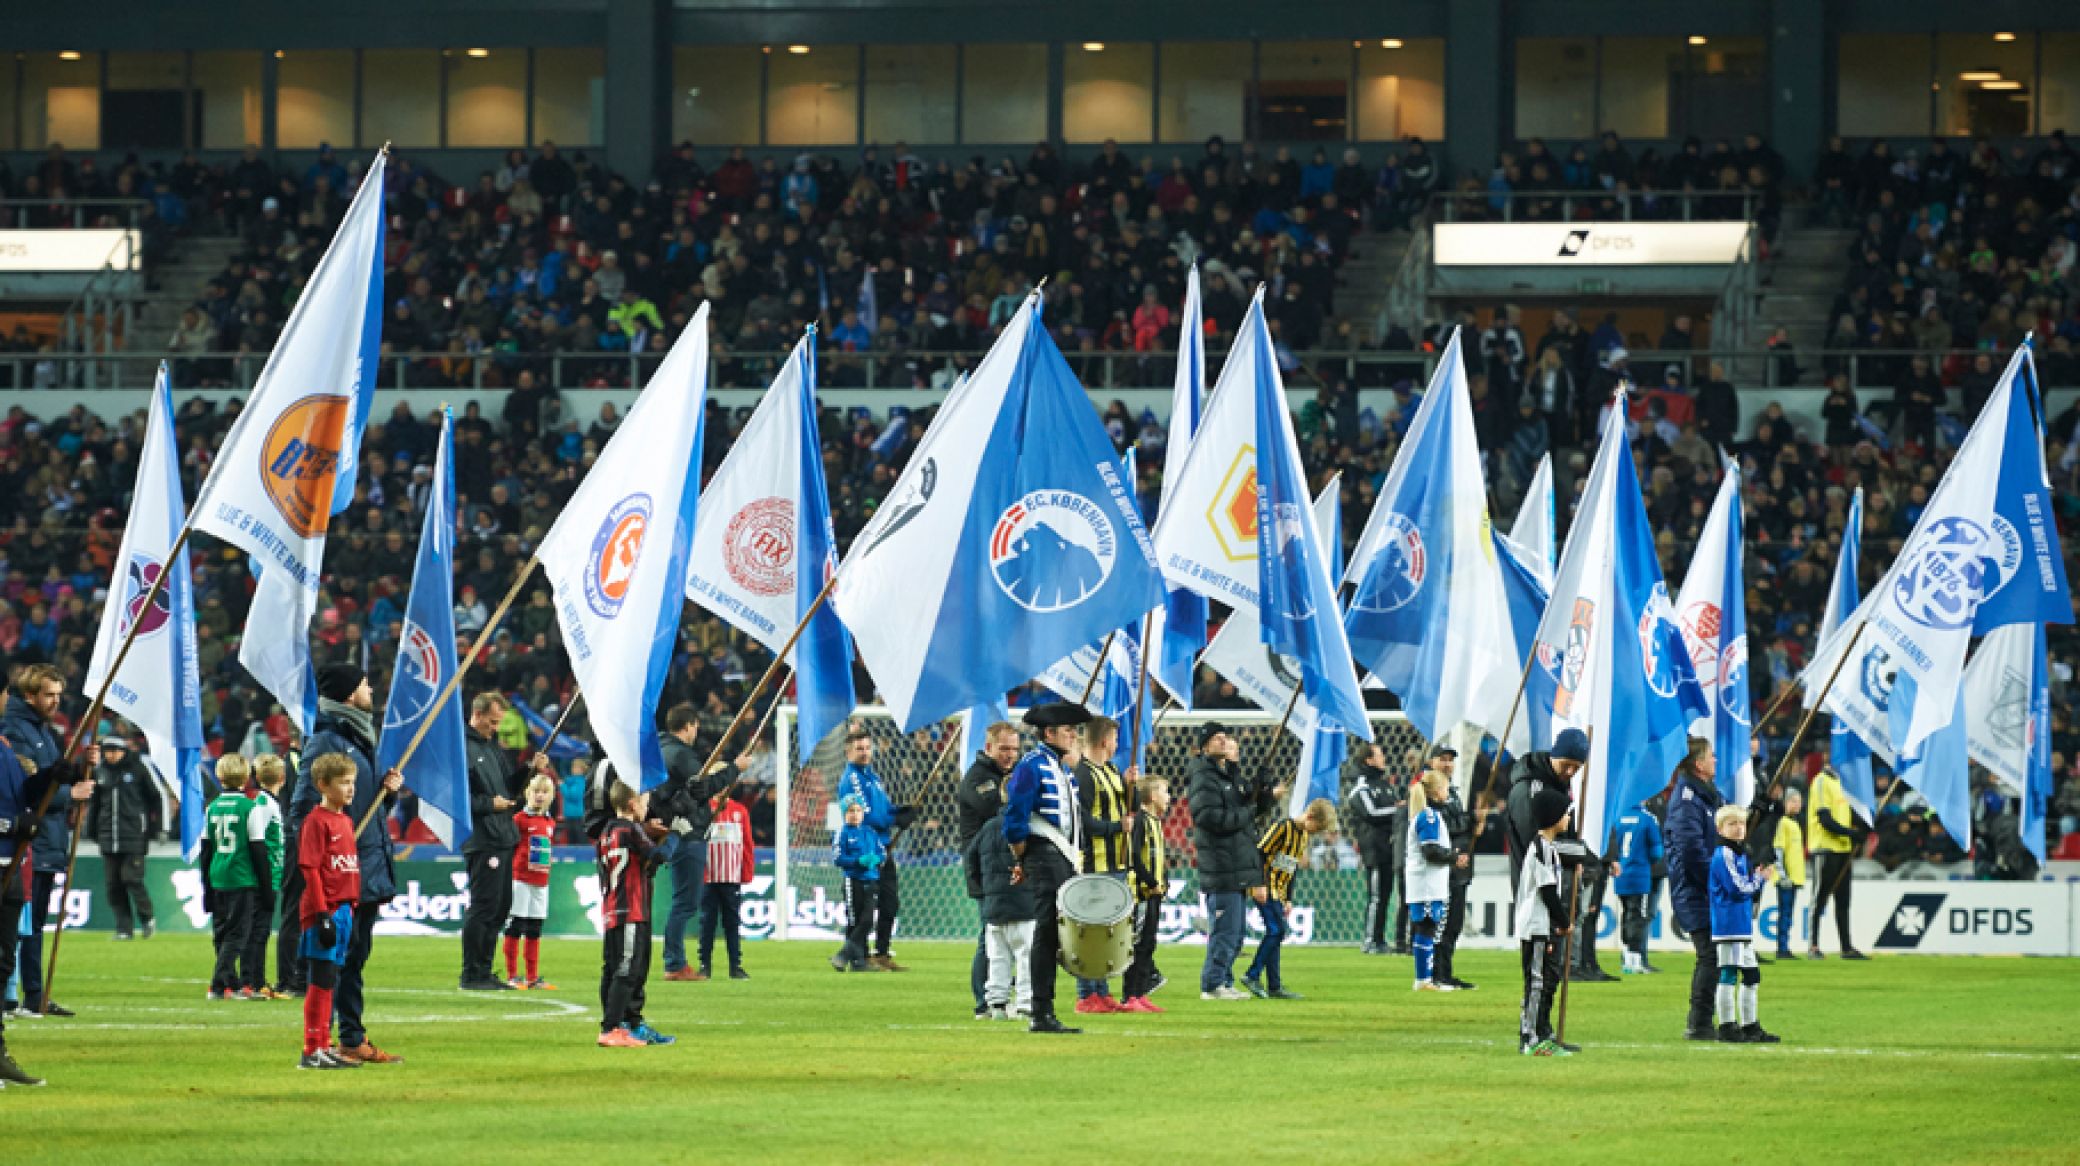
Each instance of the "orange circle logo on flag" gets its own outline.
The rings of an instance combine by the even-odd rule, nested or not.
[[[269,431],[262,450],[261,479],[266,492],[291,530],[306,538],[322,535],[328,526],[335,483],[340,466],[344,430],[352,402],[334,395],[316,395],[299,400],[283,411]]]

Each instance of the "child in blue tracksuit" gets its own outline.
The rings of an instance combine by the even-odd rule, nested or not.
[[[1754,948],[1754,900],[1776,873],[1773,864],[1752,873],[1745,851],[1747,809],[1728,804],[1719,808],[1714,819],[1721,842],[1712,859],[1707,882],[1712,935],[1716,944],[1719,970],[1716,1000],[1719,1040],[1725,1043],[1777,1043],[1780,1038],[1762,1029],[1758,1020],[1759,968]]]
[[[1612,887],[1620,900],[1622,912],[1621,935],[1624,974],[1645,974],[1652,971],[1646,960],[1653,885],[1653,868],[1663,861],[1665,850],[1659,823],[1653,814],[1641,806],[1620,817],[1613,828],[1613,844],[1610,852],[1618,860],[1620,871]]]
[[[1455,991],[1456,986],[1433,979],[1436,935],[1444,923],[1450,894],[1450,878],[1455,855],[1440,812],[1435,807],[1449,799],[1449,777],[1433,767],[1409,786],[1409,822],[1404,864],[1404,893],[1408,905],[1415,965],[1415,991]]]
[[[880,869],[886,857],[886,848],[878,831],[865,824],[866,806],[859,798],[846,798],[842,803],[845,825],[837,840],[835,863],[845,875],[848,917],[845,944],[830,960],[837,971],[863,972],[869,970],[867,959],[875,918],[879,889]]]

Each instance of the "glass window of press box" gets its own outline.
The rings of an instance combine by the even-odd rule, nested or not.
[[[1610,130],[1625,138],[1662,139],[1695,136],[1709,141],[1722,138],[1734,141],[1768,121],[1767,53],[1762,38],[1693,35],[1673,37],[1612,37],[1522,38],[1514,43],[1514,126],[1516,138],[1543,138],[1559,142],[1586,141]]]
[[[2080,34],[2000,31],[1971,33],[1845,35],[1839,39],[1835,128],[1848,137],[1896,135],[2007,138],[2047,134],[2060,128],[2080,128]]]

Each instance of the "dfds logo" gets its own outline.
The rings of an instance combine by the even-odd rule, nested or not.
[[[1879,948],[1918,949],[1930,935],[1939,935],[1950,940],[1970,940],[1982,937],[2030,936],[2035,932],[2033,909],[2000,907],[1942,907],[1948,897],[1942,894],[1905,894],[1895,908],[1877,942]]]
[[[269,432],[262,448],[262,485],[289,527],[303,538],[317,537],[326,531],[341,457],[341,448],[350,402],[345,398],[323,395],[303,398],[283,412]]]

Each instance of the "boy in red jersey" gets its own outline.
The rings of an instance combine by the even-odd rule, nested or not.
[[[353,932],[355,905],[360,897],[360,874],[354,822],[344,811],[354,797],[356,768],[352,759],[342,754],[328,754],[313,761],[312,779],[323,801],[307,815],[299,835],[298,862],[304,885],[298,909],[303,929],[298,951],[305,964],[309,988],[304,998],[304,1050],[299,1069],[338,1069],[359,1067],[358,1062],[346,1060],[328,1051],[331,1036],[334,992]]]
[[[711,961],[718,922],[723,933],[729,964],[729,979],[749,980],[742,964],[740,922],[742,885],[749,883],[755,875],[755,853],[748,810],[726,790],[722,795],[707,833],[707,851],[698,948],[700,977],[705,978],[711,974]]]
[[[627,1048],[673,1043],[675,1038],[657,1032],[643,1020],[644,987],[651,956],[651,877],[659,861],[652,832],[661,837],[664,827],[646,821],[649,797],[616,780],[608,795],[615,815],[599,833],[597,848],[604,946],[600,992],[603,1011],[598,1047]]]
[[[556,783],[548,776],[538,772],[528,784],[525,794],[526,806],[513,817],[521,838],[512,857],[512,902],[503,945],[507,982],[516,989],[554,990],[556,986],[539,976],[539,944],[548,904],[548,884],[556,820],[553,807],[556,797]],[[519,979],[517,963],[523,944],[527,979]]]

